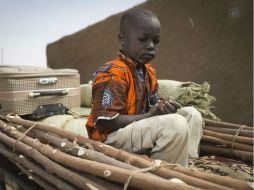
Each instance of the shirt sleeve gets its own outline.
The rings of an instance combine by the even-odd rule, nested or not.
[[[114,69],[111,70],[103,73],[103,76],[98,76],[93,85],[92,92],[92,107],[93,121],[95,124],[98,119],[104,119],[108,120],[113,119],[119,115],[120,114],[126,114],[125,112],[127,105],[127,86],[122,76],[119,76],[119,72],[114,72]],[[100,77],[104,77],[101,80]]]
[[[153,106],[157,101],[161,99],[161,98],[158,93],[158,88],[159,88],[155,69],[149,64],[147,65],[146,65],[149,75],[150,80],[151,92],[149,95],[150,95],[149,100],[150,106]]]
[[[150,98],[150,105],[153,106],[157,101],[161,99],[158,93],[158,83],[156,83],[156,87],[155,88],[152,92]]]

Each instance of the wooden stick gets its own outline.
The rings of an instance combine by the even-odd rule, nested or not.
[[[238,129],[242,127],[242,125],[230,123],[218,121],[213,120],[205,118],[204,117],[205,124],[208,126],[217,126],[225,128]],[[253,127],[245,126],[244,124],[244,128],[245,130],[249,130],[253,131]]]
[[[235,142],[239,142],[247,144],[253,145],[253,141],[254,139],[249,137],[237,136],[236,137],[233,135],[219,133],[207,130],[204,129],[203,131],[204,135],[211,136],[226,140],[230,141],[234,141],[232,140],[235,139]]]
[[[37,190],[41,190],[41,189],[38,184],[34,183],[36,182],[32,182],[24,175],[20,175],[20,169],[7,158],[1,154],[0,155],[0,161],[1,159],[0,166],[0,181],[2,181],[5,188],[5,184],[9,186],[10,186],[11,190],[18,190],[16,187],[19,187],[19,190]],[[0,187],[2,187],[1,184]]]
[[[20,156],[20,157],[10,151],[6,149],[4,145],[0,143],[0,153],[9,159],[16,165],[18,163],[23,165],[23,169],[27,168],[26,170],[30,171],[31,175],[35,173],[37,176],[43,179],[49,183],[53,186],[57,187],[59,189],[63,189],[74,190],[77,188],[74,188],[62,180],[47,172],[40,167],[36,164],[32,162],[23,156]],[[28,172],[28,176],[30,175]],[[19,165],[18,167],[20,168]]]
[[[104,187],[105,189],[112,190],[120,190],[124,189],[122,188],[122,184],[118,183],[115,183],[107,180],[103,178],[100,178],[94,175],[88,174],[90,173],[83,172],[79,172],[79,174],[90,180],[95,182],[99,185]],[[135,189],[134,187],[133,189]]]
[[[56,188],[54,186],[50,185],[41,178],[34,173],[32,173],[26,170],[27,169],[20,164],[18,162],[16,165],[21,171],[23,173],[28,176],[29,179],[32,180],[38,184],[38,185],[47,190],[56,190]]]
[[[253,152],[253,147],[249,145],[247,145],[240,143],[234,143],[231,141],[224,140],[219,138],[214,137],[205,135],[203,135],[201,140],[204,142],[214,143],[218,145],[225,145],[230,148],[232,147],[234,149],[246,151],[251,152]]]
[[[40,134],[38,132],[40,131],[41,130],[34,129],[31,131],[36,131],[36,133],[38,133],[37,136],[38,134],[37,138],[38,137],[43,134],[45,138],[42,140],[45,140],[49,143],[53,143],[51,142],[53,141],[48,139],[47,141],[46,139],[46,137],[47,139],[49,134],[47,132],[47,138],[45,135],[46,135],[45,131],[44,133],[40,133]],[[200,173],[197,175],[196,176],[196,177],[201,176],[203,176],[204,174],[205,173],[201,173],[203,175],[200,175]],[[53,139],[57,136],[49,135],[52,136],[52,139]],[[221,181],[225,182],[224,181],[226,180],[222,179],[224,180],[221,179]],[[66,145],[65,147],[67,147],[67,142]],[[164,164],[167,164],[165,161]],[[14,124],[11,125],[16,126]],[[215,178],[218,176],[214,176]],[[54,141],[53,144],[55,144]],[[193,171],[190,172],[193,173]],[[186,174],[189,175],[189,174],[190,173]],[[19,128],[21,127],[20,125]],[[36,136],[35,133],[34,135]],[[218,181],[217,179],[216,182]]]
[[[210,173],[200,172],[202,171],[191,169],[193,168],[186,168],[179,165],[173,166],[167,165],[169,166],[163,166],[166,168],[171,170],[172,169],[184,173],[188,175],[198,177],[196,178],[201,178],[208,181],[218,184],[230,187],[234,189],[238,189],[238,187],[242,187],[246,186],[247,189],[251,188],[242,180],[235,179],[229,176],[221,176]],[[153,160],[147,156],[142,155],[138,155],[145,159],[151,161]],[[168,163],[164,161],[161,162],[162,165],[166,165]]]
[[[230,157],[239,158],[248,161],[252,161],[253,159],[253,153],[245,151],[237,150],[231,150],[227,148],[220,147],[209,145],[203,144],[203,142],[200,146],[200,150],[202,153],[206,153],[220,155]]]
[[[238,129],[220,128],[222,127],[205,126],[204,129],[216,132],[227,134],[235,135],[237,133]],[[249,137],[253,138],[253,131],[247,130],[242,130],[239,132],[239,136],[242,136]]]
[[[101,187],[92,181],[88,180],[82,176],[79,175],[75,173],[70,170],[65,168],[49,159],[40,153],[35,149],[19,141],[16,146],[17,150],[21,152],[25,155],[32,158],[45,167],[48,172],[53,173],[64,179],[74,185],[80,188],[86,190],[90,190],[91,188],[89,187],[93,186],[95,188],[103,190],[108,190],[102,187]],[[17,141],[0,132],[0,141],[8,146],[9,146],[13,147]],[[36,143],[36,141],[33,142]]]
[[[70,139],[72,141],[76,141],[80,144],[90,144],[94,149],[107,155],[111,157],[115,158],[124,162],[126,161],[137,167],[143,168],[148,167],[153,165],[153,163],[147,160],[141,158],[137,156],[131,154],[123,150],[117,149],[113,147],[105,145],[105,144],[91,140],[79,135],[57,128],[52,127],[43,123],[39,123],[37,128],[46,131],[51,132],[60,136],[64,138]],[[200,177],[199,173],[186,171],[183,167],[179,166],[175,166],[171,171],[165,168],[160,168],[155,171],[150,171],[157,175],[163,177],[167,179],[170,178],[177,178],[183,181],[188,184],[195,186],[199,186],[205,189],[215,189],[214,184],[207,181],[206,177],[206,173],[203,173]],[[225,186],[230,187],[234,189],[247,189],[245,190],[251,189],[249,185],[246,182],[228,177],[223,181],[216,178],[213,180],[220,182],[220,187],[226,188]],[[17,124],[22,125],[28,128],[34,124],[34,122],[26,120],[20,119],[22,118],[16,117],[8,116],[8,120],[12,122]],[[196,175],[195,177],[187,176],[184,172],[189,174]],[[204,180],[197,179],[196,176],[200,178],[204,178]],[[182,173],[179,173],[180,169]],[[213,178],[209,176],[208,178]]]
[[[119,184],[113,183],[101,178],[99,178],[95,176],[85,173],[80,173],[79,171],[79,174],[90,180],[95,182],[99,185],[106,188],[106,189],[115,190],[121,190],[122,188]],[[53,140],[55,138],[53,137],[59,138],[58,136],[44,132],[44,131],[33,129],[33,130],[28,132],[28,135],[32,136],[33,138],[35,137],[39,137],[39,135],[35,135],[34,131],[38,131],[42,133],[43,135],[48,136],[52,136]],[[26,128],[20,125],[18,127],[16,124],[10,123],[11,126],[18,128],[19,131],[25,132],[26,130]],[[127,164],[126,168],[133,169],[138,169],[135,167]],[[96,152],[93,150],[87,149],[85,150],[89,150],[85,152],[90,155],[91,152],[89,151],[92,151]],[[70,144],[74,145],[71,147],[73,148],[77,147],[79,145],[72,143]],[[65,139],[61,139],[61,141],[65,142],[68,141],[69,143],[71,142]],[[74,155],[75,149],[73,152],[71,148],[67,151],[71,151]],[[70,190],[67,188],[60,188],[62,189],[66,189]],[[62,145],[63,145],[61,142],[61,148],[63,148]],[[114,161],[115,161],[119,162],[119,161],[114,159]],[[64,146],[64,148],[67,148],[67,146]],[[122,162],[120,163],[124,164],[126,163],[122,163]],[[50,143],[50,141],[47,142]],[[96,156],[98,156],[97,153]],[[44,141],[46,142],[45,139]],[[102,154],[101,152],[100,154]],[[81,157],[83,157],[82,155]],[[88,157],[90,157],[89,155]],[[75,144],[75,147],[74,146]]]
[[[46,142],[55,146],[61,150],[66,151],[64,152],[69,153],[74,156],[78,156],[82,158],[98,162],[111,165],[114,166],[131,170],[137,170],[138,168],[128,164],[119,161],[113,158],[107,156],[101,153],[94,150],[89,149],[81,147],[80,146],[69,141],[65,139],[63,139],[55,135],[50,134],[40,130],[33,129],[34,132],[33,137],[35,137]]]
[[[153,163],[138,157],[127,152],[122,150],[116,149],[114,147],[108,146],[99,142],[94,141],[64,130],[52,127],[48,125],[44,124],[39,124],[37,128],[39,128],[46,131],[49,131],[65,138],[79,142],[81,144],[91,144],[94,148],[96,150],[122,161],[126,161],[129,162],[134,165],[142,168],[151,166]],[[181,173],[171,170],[169,170],[165,168],[161,168],[156,171],[152,172],[154,173],[165,178],[178,178],[182,180],[186,183],[195,186],[199,185],[203,185],[202,188],[204,188],[209,189],[207,188],[215,189],[214,184],[210,182],[208,184],[194,177],[191,177],[187,175],[182,175]],[[234,185],[232,185],[232,181],[228,180],[223,181],[227,184],[228,187],[232,186],[232,188],[240,189],[250,189],[250,188],[245,182],[238,180],[233,179],[231,178],[227,178],[234,181]],[[19,119],[21,118],[13,117],[9,117],[9,121],[28,127],[34,124],[35,123],[30,121]],[[174,168],[178,168],[181,166],[177,166]],[[225,189],[227,187],[223,187],[222,189],[224,188]]]
[[[42,154],[55,161],[63,165],[67,166],[76,170],[87,172],[107,179],[111,181],[115,181],[123,184],[127,181],[130,176],[132,176],[132,180],[130,182],[130,186],[137,187],[143,189],[152,190],[156,189],[161,190],[167,189],[170,190],[190,190],[199,189],[189,185],[176,183],[156,176],[153,176],[149,174],[141,173],[120,168],[100,163],[79,158],[71,156],[60,151],[52,148],[39,142],[35,143],[33,138],[26,136],[17,143],[17,146],[22,143],[20,141],[24,142],[34,148],[38,149]],[[24,135],[18,131],[13,127],[8,126],[7,124],[3,127],[4,122],[0,121],[0,127],[9,135],[17,139],[18,139]],[[1,142],[3,140],[5,144],[9,144],[13,146],[15,142],[9,140],[10,138],[0,133]]]

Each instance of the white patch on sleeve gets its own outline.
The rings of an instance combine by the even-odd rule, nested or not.
[[[100,120],[112,120],[118,116],[120,114],[118,113],[116,114],[115,115],[111,117],[105,116],[99,116],[96,121],[95,124],[96,126],[97,121]]]
[[[98,117],[97,120],[102,119],[107,120],[111,120],[115,118],[120,114],[118,112],[117,114],[111,117],[101,116]]]
[[[106,89],[105,89],[103,94],[102,101],[102,105],[105,106],[111,106],[112,104],[112,93]]]

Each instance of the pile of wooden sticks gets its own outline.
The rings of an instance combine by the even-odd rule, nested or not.
[[[224,190],[240,189],[243,190],[252,189],[248,184],[243,181],[237,180],[230,177],[214,175],[183,167],[179,165],[167,163],[159,160],[155,160],[134,154],[118,149],[106,145],[61,129],[56,128],[42,123],[25,120],[17,116],[1,116],[0,123],[0,153],[13,162],[24,173],[30,178],[47,190],[58,189],[75,190],[73,189],[104,190],[129,189],[133,188],[137,189],[156,190],[166,189],[171,190],[187,190],[201,189]]]
[[[236,124],[217,121],[206,119],[204,119],[205,123],[204,132],[201,142],[201,153],[206,154],[219,155],[232,158],[236,158],[251,162],[253,161],[253,127],[249,127],[244,125],[240,125]]]

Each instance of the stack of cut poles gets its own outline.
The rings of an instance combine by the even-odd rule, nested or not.
[[[236,124],[217,121],[206,119],[204,119],[205,123],[204,132],[201,142],[200,150],[202,154],[206,154],[219,155],[232,158],[236,158],[251,162],[253,161],[253,127],[249,127],[244,125],[240,125]]]
[[[227,176],[219,176],[202,172],[196,170],[185,168],[179,165],[171,164],[158,160],[153,160],[147,157],[129,153],[86,138],[67,131],[44,124],[22,119],[17,116],[1,116],[0,123],[0,153],[13,162],[26,175],[47,190],[58,189],[72,190],[76,189],[95,190],[104,190],[133,189],[160,190],[164,189],[173,190],[191,190],[198,189],[221,190],[245,190],[252,189],[246,182],[234,179]]]

